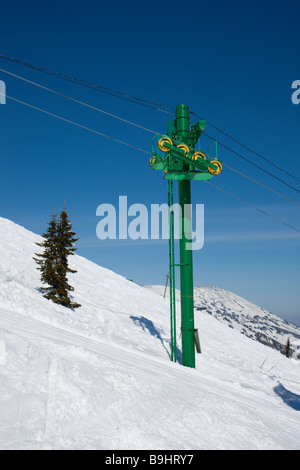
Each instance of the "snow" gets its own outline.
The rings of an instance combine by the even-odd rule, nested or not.
[[[299,361],[288,359],[277,351],[250,339],[201,311],[196,311],[195,323],[200,335],[202,354],[197,356],[196,371],[170,362],[169,327],[169,298],[165,299],[154,290],[146,289],[77,255],[70,258],[72,268],[79,271],[68,279],[74,287],[74,299],[83,306],[73,311],[46,301],[37,289],[40,285],[38,272],[32,256],[38,249],[35,243],[40,237],[6,219],[0,219],[0,449],[120,449],[140,450],[167,449],[171,450],[210,449],[300,449],[300,417],[299,408],[300,390]],[[178,345],[180,345],[180,318],[178,306]]]

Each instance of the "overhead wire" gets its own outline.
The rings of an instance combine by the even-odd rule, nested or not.
[[[4,59],[35,70],[82,85],[102,92],[107,93],[119,98],[125,99],[144,106],[173,115],[174,115],[174,109],[169,106],[161,104],[148,100],[143,99],[123,92],[114,90],[100,85],[98,85],[79,79],[70,76],[59,72],[54,72],[45,68],[38,66],[13,58],[0,54],[0,58]],[[208,121],[205,122],[243,147],[247,150],[260,157],[281,171],[299,181],[299,179],[285,170],[284,170],[270,160],[249,148],[233,137],[229,134],[223,131]],[[218,141],[220,145],[241,158],[280,182],[299,193],[300,191],[296,188],[253,162],[219,141]],[[198,118],[202,119],[200,116],[192,111],[189,112]],[[206,133],[207,137],[215,141],[215,139]]]
[[[8,95],[5,97],[14,101],[41,112],[76,126],[94,133],[111,140],[127,146],[139,151],[147,154],[152,155],[150,152],[140,148],[133,145],[112,137],[100,132],[87,127],[75,122],[62,117],[42,109],[33,105],[29,104],[25,102],[12,97]],[[1,93],[0,93],[1,96],[3,94]]]
[[[249,203],[218,186],[214,184],[209,181],[206,181],[206,183],[217,189],[230,196],[247,205],[251,207],[269,217],[292,229],[300,233],[300,229],[298,229],[277,218],[273,216],[267,212],[261,209],[260,209],[253,205]]]
[[[111,113],[105,111],[97,107],[93,106],[81,101],[71,97],[39,84],[7,71],[3,69],[0,69],[0,71],[10,75],[21,80],[36,86],[40,88],[72,101],[82,105],[109,116],[129,124],[146,131],[153,133],[155,133],[155,132],[147,128],[115,115]]]
[[[279,181],[290,188],[299,193],[300,193],[300,190],[299,190],[290,184],[286,182],[280,178],[276,176],[267,170],[266,170],[259,165],[255,163],[239,153],[227,146],[223,143],[218,140],[218,145],[220,145],[224,148],[228,150],[236,155],[246,161],[253,166],[259,169],[273,178]],[[205,130],[205,135],[209,138],[214,141],[216,141],[217,140],[213,137],[207,134]]]
[[[67,99],[84,106],[94,110],[126,123],[156,135],[160,135],[155,131],[140,125],[116,115],[103,110],[99,108],[86,103],[61,93],[37,83],[20,76],[12,73],[0,68],[0,71],[33,85],[50,92]],[[237,170],[222,162],[223,166],[224,166],[238,174],[261,186],[268,190],[289,201],[299,206],[300,206],[300,203],[299,203],[267,186],[248,176]],[[191,149],[194,151],[196,149]]]
[[[300,206],[300,203],[297,202],[280,193],[275,190],[256,180],[233,168],[222,162],[222,166],[226,167],[232,171],[248,179],[253,182],[270,191],[287,200],[299,206]]]
[[[42,72],[46,74],[54,76],[61,79],[99,91],[103,93],[108,94],[121,99],[132,102],[136,104],[169,114],[174,115],[174,109],[168,106],[159,104],[148,100],[143,99],[118,91],[110,89],[101,85],[96,84],[63,74],[59,72],[55,72],[42,67],[38,66],[12,58],[8,57],[4,55],[0,54],[0,58],[7,60],[26,67]],[[164,108],[166,109],[159,109]]]
[[[6,98],[7,98],[24,105],[30,108],[34,109],[68,123],[101,136],[129,147],[142,152],[149,155],[153,155],[151,153],[145,150],[120,140],[112,137],[100,132],[82,125],[73,121],[67,119],[37,107],[30,104],[7,95],[6,94]],[[225,193],[230,196],[251,207],[282,224],[300,233],[300,230],[273,216],[267,212],[262,210],[238,197],[219,187],[208,181],[206,183]],[[0,95],[4,95],[1,92]]]

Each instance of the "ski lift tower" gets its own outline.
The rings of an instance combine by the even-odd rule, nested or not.
[[[182,353],[182,364],[188,367],[195,368],[194,308],[193,283],[193,249],[189,249],[192,238],[191,202],[191,180],[198,180],[207,181],[222,171],[222,165],[217,156],[217,142],[215,142],[215,154],[212,159],[209,154],[211,145],[206,155],[202,152],[199,143],[199,150],[195,148],[206,126],[206,122],[202,120],[191,126],[189,109],[188,105],[177,105],[176,110],[176,117],[174,121],[170,120],[167,124],[166,135],[154,137],[152,144],[152,156],[149,162],[153,170],[164,170],[164,179],[168,180],[168,195],[170,230],[169,247],[170,301],[171,335],[171,360],[176,362],[176,317],[175,294],[175,266],[180,266],[181,316]],[[173,180],[178,180],[178,203],[181,209],[179,216],[180,238],[179,243],[180,263],[175,265],[174,246],[174,214],[169,210],[173,205]]]

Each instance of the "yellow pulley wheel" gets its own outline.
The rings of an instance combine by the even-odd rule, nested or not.
[[[150,166],[152,167],[153,161],[152,159],[154,158],[152,156],[149,161]]]
[[[201,152],[196,152],[192,157],[193,160],[202,159],[206,160],[206,159],[205,155]]]
[[[173,145],[173,143],[171,139],[167,137],[162,137],[158,142],[158,146],[160,150],[164,152],[168,152],[170,149],[164,146],[165,143],[170,143],[168,144]]]
[[[214,160],[210,162],[212,164],[218,167],[217,169],[210,168],[208,165],[208,170],[212,175],[216,175],[220,174],[222,170],[222,166],[221,162],[217,161],[218,160]]]
[[[176,147],[182,149],[185,151],[185,155],[186,157],[189,153],[189,149],[188,146],[187,146],[184,144],[180,144]]]

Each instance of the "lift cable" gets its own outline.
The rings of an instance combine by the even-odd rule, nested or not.
[[[300,194],[300,190],[299,190],[293,186],[288,183],[284,181],[280,178],[276,176],[271,173],[247,158],[229,147],[224,144],[218,140],[218,144],[222,146],[224,148],[228,150],[236,155],[249,163],[262,171],[292,189]],[[207,134],[205,130],[205,135],[210,139],[214,141],[216,141],[216,139],[211,136]]]
[[[31,84],[62,97],[99,112],[114,118],[131,125],[153,134],[158,135],[157,132],[135,123],[131,121],[125,119],[121,117],[105,111],[97,107],[93,106],[81,101],[66,95],[44,86],[20,76],[7,71],[1,68],[0,71]],[[268,186],[263,184],[235,169],[222,162],[222,165],[242,176],[259,185],[283,198],[299,206],[300,206],[300,203],[299,203],[276,191]]]
[[[256,184],[261,186],[266,189],[291,202],[299,206],[300,206],[300,203],[297,202],[280,193],[269,187],[260,182],[237,170],[229,166],[223,162],[222,161],[222,166],[223,166],[240,175],[248,179]]]
[[[283,169],[274,163],[269,159],[265,157],[257,152],[251,149],[229,134],[227,132],[223,131],[217,127],[213,124],[206,120],[206,123],[225,136],[229,138],[236,143],[248,151],[264,160],[277,169],[291,177],[299,182],[300,182],[299,178]],[[190,114],[191,114],[198,118],[202,119],[199,115],[191,111],[190,110]]]
[[[102,133],[98,131],[94,130],[75,122],[54,114],[42,109],[7,95],[6,94],[6,98],[7,98],[24,105],[30,108],[34,109],[68,123],[74,125],[83,129],[99,135],[121,144],[142,152],[149,155],[153,155],[148,151],[144,150],[125,142]],[[245,204],[253,208],[267,216],[288,227],[300,233],[300,230],[273,216],[268,213],[245,201],[232,194],[208,181],[205,182],[223,192]]]
[[[81,128],[102,136],[109,139],[127,146],[139,151],[147,154],[152,155],[149,151],[144,150],[133,145],[112,137],[100,132],[87,127],[75,122],[54,114],[52,113],[32,105],[25,102],[17,99],[7,95],[5,97],[31,108],[39,111],[56,118],[74,125]]]
[[[81,101],[61,93],[49,88],[39,84],[7,71],[3,69],[0,69],[0,71],[10,75],[14,77],[36,86],[50,92],[82,105],[109,116],[122,121],[126,123],[134,126],[146,131],[156,134],[156,132],[137,124],[120,117],[93,106]]]
[[[247,205],[262,213],[267,216],[296,231],[300,233],[300,229],[298,229],[275,217],[265,211],[264,211],[234,195],[214,184],[209,181],[206,181],[206,183],[221,191],[230,196]]]
[[[54,76],[79,85],[99,91],[103,93],[111,95],[115,97],[129,101],[142,106],[146,107],[169,114],[175,115],[173,108],[168,106],[159,104],[151,101],[142,99],[122,92],[110,89],[100,85],[95,84],[79,79],[70,76],[59,72],[55,72],[41,67],[12,58],[8,57],[4,55],[0,54],[0,58],[4,59],[29,68],[42,72],[46,74]],[[164,108],[166,109],[159,109]]]
[[[53,76],[100,91],[104,93],[142,105],[158,111],[164,112],[168,114],[174,115],[174,110],[169,106],[160,104],[140,98],[118,91],[114,90],[79,79],[57,72],[52,71],[20,60],[8,57],[0,53],[0,58],[10,61]],[[243,147],[248,151],[258,156],[274,166],[281,171],[292,177],[298,181],[300,181],[298,178],[279,167],[270,160],[249,148],[227,133],[221,130],[208,121],[205,122]],[[274,178],[298,192],[300,191],[291,185],[287,183],[261,167],[252,162],[227,146],[219,142],[222,146],[238,156],[242,158]],[[190,113],[199,118],[202,119],[199,115],[191,111]],[[217,140],[205,134],[214,141]]]

